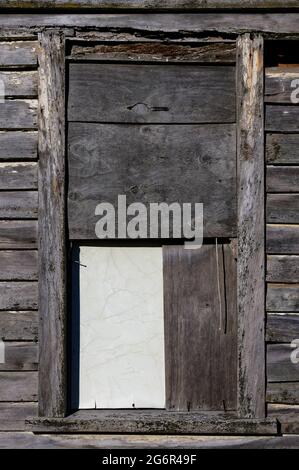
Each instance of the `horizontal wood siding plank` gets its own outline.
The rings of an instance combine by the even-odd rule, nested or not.
[[[23,131],[12,131],[8,132],[4,131],[0,131],[0,160],[18,160],[37,159],[37,132]]]
[[[69,127],[69,181],[68,204],[69,235],[71,239],[96,239],[95,225],[99,218],[95,213],[96,205],[102,202],[110,202],[117,208],[118,195],[126,195],[128,204],[135,202],[143,202],[148,209],[150,203],[166,202],[195,203],[200,202],[204,204],[204,234],[208,237],[236,236],[236,228],[235,129],[234,125],[184,126],[166,126],[160,125],[148,126],[86,124],[71,123]]]
[[[37,404],[28,402],[23,403],[0,403],[0,431],[23,431],[28,430],[26,427],[25,420],[32,419],[37,416]]]
[[[10,342],[4,342],[4,361],[0,363],[0,371],[30,371],[37,370],[38,364],[38,347],[37,343],[33,342]]]
[[[0,372],[0,401],[5,402],[30,402],[37,401],[37,371],[28,371],[26,372]]]
[[[33,41],[14,41],[12,42],[0,42],[0,48],[1,52],[0,59],[0,67],[15,66],[33,66],[37,65],[37,42]]]
[[[37,100],[22,100],[7,100],[1,104],[0,109],[0,129],[20,129],[29,130],[37,128]]]
[[[266,69],[265,78],[265,103],[275,103],[288,104],[292,103],[292,93],[294,94],[296,86],[292,86],[294,80],[299,79],[299,67],[295,68],[290,67],[283,69],[281,67],[271,68]]]
[[[299,382],[291,382],[287,383],[268,383],[267,388],[267,393],[266,398],[269,403],[276,403],[295,404],[299,404]]]
[[[296,364],[291,361],[291,354],[294,350],[290,344],[267,344],[267,382],[292,382],[299,381],[299,363]]]
[[[267,225],[267,233],[266,237],[267,243],[267,252],[270,254],[299,254],[299,225]]]
[[[4,85],[4,89],[5,97],[14,97],[33,98],[37,97],[37,71],[8,71],[0,71],[0,79]]]
[[[268,164],[299,164],[299,134],[266,134],[266,160]]]
[[[287,342],[291,343],[294,339],[299,338],[299,315],[295,314],[277,314],[267,313],[266,341],[275,343],[279,343]]]
[[[21,221],[6,221],[2,220],[0,223],[0,249],[31,249],[36,248],[37,244],[37,221],[32,220],[28,221],[23,220]]]
[[[0,250],[0,280],[37,280],[38,260],[38,256],[37,251],[30,251],[28,250],[24,251]]]
[[[268,194],[267,197],[266,211],[267,215],[267,223],[293,224],[299,224],[299,194]]]
[[[299,282],[299,256],[295,255],[291,256],[285,255],[267,255],[267,281],[269,282],[290,283]]]
[[[298,106],[288,105],[275,105],[267,104],[265,114],[265,130],[269,132],[275,132],[273,131],[282,132],[299,132],[299,110]]]
[[[267,287],[267,291],[266,304],[267,311],[274,312],[299,312],[299,284],[272,284],[268,283]]]
[[[299,166],[267,166],[266,186],[266,190],[269,192],[279,193],[280,192],[288,192],[290,193],[295,192],[299,192]]]
[[[286,434],[295,434],[299,435],[299,406],[293,405],[295,406],[278,404],[276,405],[269,404],[267,408],[268,408],[268,416],[275,417],[277,418],[280,424],[280,432]]]
[[[0,311],[0,324],[1,338],[5,341],[36,341],[38,334],[38,311]]]
[[[33,310],[37,309],[37,282],[33,282],[0,282],[0,310]]]
[[[180,65],[168,65],[98,64],[80,64],[70,63],[69,78],[68,118],[71,121],[96,122],[157,123],[231,123],[235,121],[235,68],[231,66],[218,67],[214,66]]]
[[[10,163],[0,163],[0,189],[8,190],[23,189],[37,189],[37,163],[33,162],[19,163]]]
[[[0,219],[28,219],[37,218],[38,212],[38,191],[0,191]]]

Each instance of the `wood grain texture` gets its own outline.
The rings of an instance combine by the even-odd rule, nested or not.
[[[216,67],[212,66],[185,65],[184,67],[175,64],[170,66],[166,64],[155,65],[127,64],[116,64],[70,63],[69,71],[68,120],[73,121],[89,122],[164,123],[230,123],[235,122],[235,68],[231,66]]]
[[[5,353],[4,362],[0,363],[0,371],[32,371],[37,370],[38,364],[38,348],[37,343],[33,342],[14,342],[10,341],[4,343]]]
[[[252,417],[261,418],[265,416],[265,381],[264,358],[265,351],[264,338],[265,267],[264,252],[264,152],[263,89],[263,40],[261,36],[245,34],[238,39],[237,44],[237,121],[238,127],[237,149],[238,181],[238,272],[237,277],[238,319],[238,410],[241,417]]]
[[[6,98],[10,97],[37,98],[37,71],[0,71],[0,79],[4,85],[5,95]]]
[[[38,334],[38,313],[35,311],[0,311],[0,324],[1,338],[5,341],[36,341]]]
[[[0,372],[0,401],[4,402],[30,402],[37,401],[37,371],[27,371],[25,372]]]
[[[171,411],[224,410],[236,410],[237,358],[237,326],[236,303],[236,265],[230,245],[203,245],[198,250],[187,250],[184,246],[168,245],[163,247],[165,337],[166,377],[166,408]]]
[[[37,403],[24,402],[26,403],[0,403],[0,431],[25,431],[26,427],[25,422],[26,419],[31,419],[37,416]]]
[[[266,134],[266,160],[268,164],[299,164],[299,134]]]
[[[299,224],[299,194],[268,194],[267,196],[266,211],[267,215],[266,216],[268,223],[292,224]]]
[[[288,282],[293,283],[299,282],[299,256],[295,255],[277,255],[275,256],[267,256],[267,281],[271,282],[288,283]]]
[[[267,104],[265,112],[265,130],[269,132],[275,132],[273,131],[282,132],[299,132],[299,111],[298,106],[288,105],[277,105]]]
[[[0,48],[1,52],[0,61],[0,67],[17,66],[17,67],[24,66],[37,66],[37,41],[13,41],[11,42],[0,42]]]
[[[294,348],[291,348],[290,344],[267,344],[267,382],[292,382],[299,381],[299,368],[298,364],[294,364],[291,360],[291,354],[294,350]],[[297,336],[292,339],[298,338],[298,334]]]
[[[271,254],[299,254],[299,225],[272,225],[268,224],[266,237],[267,241],[267,252]]]
[[[65,124],[64,120],[65,110],[65,83],[64,38],[62,33],[45,32],[39,35],[39,135],[39,235],[38,239],[39,257],[39,301],[41,313],[39,335],[40,346],[39,353],[40,368],[39,377],[39,416],[64,416],[66,409],[66,270],[65,235]]]
[[[6,163],[0,163],[0,189],[6,190],[25,189],[37,189],[37,163],[33,162],[19,163],[13,163],[10,162]]]
[[[37,218],[38,212],[38,191],[0,191],[0,219],[32,219]]]
[[[273,103],[288,104],[292,103],[291,97],[293,92],[298,86],[292,86],[292,82],[299,79],[299,67],[289,67],[285,68],[280,67],[268,68],[265,71],[265,103]]]
[[[37,297],[37,282],[29,281],[27,282],[0,282],[0,310],[36,310],[38,302]]]
[[[95,60],[114,61],[129,61],[166,62],[188,62],[211,63],[216,62],[234,64],[236,59],[236,48],[234,43],[217,43],[197,45],[166,44],[152,43],[137,43],[135,44],[119,44],[73,45],[71,49],[70,58],[74,60],[86,60],[91,61]]]
[[[31,100],[20,99],[16,100],[7,100],[1,104],[0,109],[0,129],[5,129],[18,130],[16,129],[32,130],[37,128],[37,100]]]
[[[37,159],[37,132],[25,131],[27,132],[20,131],[16,131],[10,132],[0,131],[0,160],[20,160]]]
[[[267,393],[266,398],[269,403],[276,403],[295,404],[299,404],[299,382],[292,382],[288,383],[269,383],[267,386]]]
[[[295,314],[279,314],[267,313],[266,341],[276,343],[291,343],[294,339],[299,338],[299,315]]]
[[[37,280],[37,276],[38,260],[37,251],[25,250],[27,251],[0,250],[0,280],[29,280],[27,281]]]
[[[272,284],[268,283],[267,287],[266,310],[272,312],[299,312],[299,284]]]
[[[36,248],[37,244],[37,221],[32,220],[28,221],[25,220],[19,221],[12,220],[8,221],[1,220],[0,223],[0,249],[31,249]]]
[[[278,404],[279,405],[274,405],[268,404],[268,416],[277,417],[280,424],[281,433],[288,434],[294,434],[299,435],[299,410],[298,406],[294,405],[292,406],[288,405],[284,405]]]
[[[149,203],[196,203],[200,202],[204,204],[204,237],[236,236],[235,127],[231,125],[187,126],[156,126],[105,125],[70,123],[68,133],[68,160],[69,176],[68,209],[69,235],[71,239],[96,239],[95,226],[100,217],[95,215],[95,207],[102,202],[111,202],[116,208],[118,203],[118,195],[126,195],[128,204],[135,202],[143,202],[149,210]]]
[[[299,166],[267,166],[266,188],[268,192],[273,192],[277,193],[282,192],[299,192]]]

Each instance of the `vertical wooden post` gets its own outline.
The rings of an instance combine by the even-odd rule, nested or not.
[[[66,410],[66,260],[65,237],[65,63],[64,38],[62,34],[54,32],[44,32],[39,35],[39,186],[39,309],[40,315],[39,346],[39,416],[64,417]]]
[[[259,35],[244,34],[237,39],[237,119],[238,135],[237,140],[238,196],[238,307],[238,414],[244,418],[261,418],[265,416],[265,340],[264,336],[265,308],[265,263],[264,240],[265,236],[264,205],[264,122],[263,101],[264,79],[263,50],[263,38]]]

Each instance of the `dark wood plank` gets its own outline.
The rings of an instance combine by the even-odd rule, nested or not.
[[[74,60],[80,60],[97,61],[101,60],[130,61],[169,62],[188,62],[211,63],[216,62],[233,64],[236,59],[236,50],[235,43],[214,43],[198,45],[164,44],[154,43],[138,43],[134,44],[120,44],[72,45],[70,58]]]
[[[10,163],[0,163],[0,189],[8,190],[21,189],[37,189],[37,163],[33,162],[19,163]]]
[[[117,209],[118,195],[126,195],[127,203],[142,202],[149,208],[149,203],[174,202],[194,204],[200,202],[204,204],[204,233],[206,237],[223,236],[236,236],[235,127],[230,125],[191,126],[142,126],[85,124],[73,123],[69,125],[69,151],[68,155],[69,171],[68,211],[69,233],[70,239],[96,239],[95,226],[100,217],[95,215],[95,207],[102,202],[111,202]]]
[[[37,156],[37,132],[23,131],[16,131],[10,132],[0,131],[0,159],[7,160],[20,160],[35,159]]]
[[[0,191],[0,218],[5,219],[28,219],[37,218],[38,212],[38,191]]]
[[[37,401],[37,371],[27,371],[25,372],[0,372],[0,401],[4,402],[30,402]]]
[[[293,255],[294,256],[281,255],[267,256],[267,281],[271,282],[288,283],[299,282],[299,256]]]
[[[289,383],[269,383],[267,386],[267,395],[266,397],[268,402],[273,403],[282,403],[295,404],[299,404],[299,382],[291,382]]]
[[[299,164],[299,134],[266,134],[266,159],[268,164]]]
[[[281,433],[288,434],[299,434],[299,407],[294,405],[293,406],[287,405],[274,405],[268,404],[268,416],[272,417],[276,417],[278,420],[280,425],[280,429]]]
[[[4,362],[0,363],[0,371],[32,371],[37,370],[38,364],[38,348],[37,343],[33,342],[13,342],[9,341],[4,343]]]
[[[37,97],[37,71],[0,71],[0,79],[4,85],[5,97],[14,97],[33,98]]]
[[[152,65],[114,64],[72,63],[69,67],[68,119],[72,121],[95,122],[158,123],[231,123],[235,121],[235,68],[231,66],[215,67],[217,66],[179,65]]]
[[[268,192],[273,192],[277,193],[282,192],[299,192],[299,166],[267,166],[266,188]]]
[[[37,310],[37,282],[0,282],[0,310]]]
[[[268,313],[267,317],[266,334],[266,341],[279,343],[286,342],[291,343],[294,339],[299,338],[299,315],[295,314],[274,314]]]
[[[292,382],[299,381],[299,368],[298,364],[294,364],[291,360],[291,354],[294,350],[294,348],[291,348],[290,344],[267,344],[267,382]],[[297,334],[296,338],[299,336]]]
[[[39,255],[39,300],[41,315],[39,334],[40,345],[39,356],[40,365],[39,380],[39,416],[64,416],[66,409],[66,279],[65,214],[65,64],[64,37],[62,33],[44,32],[39,35],[39,135],[39,235],[38,239]]]
[[[265,225],[264,218],[264,136],[263,103],[263,41],[262,36],[245,34],[237,40],[237,127],[238,131],[237,146],[238,186],[238,300],[238,410],[241,417],[257,417],[262,418],[265,414],[264,322],[265,273],[264,236]]]
[[[299,312],[299,284],[267,284],[267,290],[266,305],[267,311],[280,312]]]
[[[274,254],[299,254],[299,225],[267,225],[267,236],[266,234],[267,242],[267,252]]]
[[[292,94],[298,86],[296,87],[292,86],[293,80],[298,79],[299,75],[299,67],[289,67],[285,68],[279,67],[273,68],[267,68],[265,72],[265,103],[273,103],[288,104],[292,103]]]
[[[237,333],[236,298],[236,264],[230,246],[205,245],[198,250],[189,250],[182,246],[168,245],[163,247],[164,293],[166,377],[166,408],[172,411],[227,410],[236,409],[237,353],[236,337]]]
[[[299,194],[268,194],[267,197],[266,211],[267,213],[267,223],[274,223],[299,224]]]
[[[0,109],[0,129],[25,129],[31,130],[37,128],[37,100],[23,100],[20,99],[16,100],[7,100],[1,104]]]
[[[29,249],[36,248],[37,243],[37,221],[24,221],[26,220],[18,221],[5,221],[1,220],[0,223],[0,249]]]
[[[271,132],[275,131],[280,132],[299,132],[299,110],[298,106],[288,105],[277,105],[267,104],[265,114],[265,130]]]
[[[0,280],[37,280],[38,256],[37,251],[25,250],[27,251],[0,250]]]
[[[37,41],[13,41],[11,42],[1,42],[0,45],[1,54],[0,61],[0,67],[15,66],[33,66],[37,65]]]
[[[29,341],[27,340],[35,341],[37,340],[38,332],[38,313],[35,311],[0,311],[0,321],[1,339],[8,341]]]
[[[37,416],[37,403],[24,402],[26,403],[0,403],[0,431],[26,431],[25,419],[31,419]],[[0,446],[1,449],[1,443]]]

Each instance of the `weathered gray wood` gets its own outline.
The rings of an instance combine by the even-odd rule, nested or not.
[[[36,53],[37,45],[37,41],[14,41],[12,42],[0,42],[0,48],[1,52],[0,61],[0,67],[15,66],[32,66],[37,65],[37,51]]]
[[[16,163],[0,163],[0,189],[8,190],[21,189],[37,189],[37,170],[38,166],[36,162]]]
[[[169,411],[236,410],[237,358],[237,325],[236,302],[236,264],[230,246],[208,244],[197,250],[188,250],[182,245],[167,245],[163,247],[165,337],[166,375],[166,406]]]
[[[37,370],[38,364],[38,350],[37,343],[33,342],[13,342],[9,341],[4,343],[5,357],[5,361],[0,363],[0,371],[30,371]]]
[[[294,312],[299,311],[299,284],[268,284],[267,288],[267,292],[266,305],[267,311],[280,312]]]
[[[3,103],[1,103],[0,110],[0,129],[20,129],[29,130],[37,128],[37,100],[31,100],[20,99],[16,100],[7,100]]]
[[[190,46],[192,45],[148,43],[138,43],[134,44],[112,44],[107,45],[103,44],[91,45],[73,45],[71,49],[70,58],[74,60],[93,60],[138,61],[161,62],[192,62],[207,63],[211,62],[230,63],[235,63],[236,59],[236,48],[234,43],[214,43]]]
[[[268,416],[275,417],[277,418],[280,424],[280,429],[281,433],[290,434],[295,434],[299,435],[299,410],[298,406],[282,405],[274,405],[268,404]]]
[[[276,166],[267,166],[266,188],[268,192],[299,192],[299,166],[282,166],[284,167]]]
[[[37,401],[37,371],[27,371],[25,372],[0,372],[0,401],[17,402],[24,402],[28,401],[30,402]]]
[[[288,283],[299,282],[299,256],[293,255],[294,256],[280,255],[272,256],[267,256],[267,281],[272,282]]]
[[[284,223],[288,224],[295,223],[299,224],[299,194],[267,194],[267,203],[266,207],[267,215],[267,223]]]
[[[273,403],[278,403],[299,404],[299,382],[293,382],[289,383],[269,383],[267,386],[267,393],[266,397],[268,402]]]
[[[35,311],[0,311],[0,323],[1,339],[9,341],[23,341],[21,340],[29,341],[27,340],[35,341],[37,340],[38,332],[38,313]]]
[[[0,191],[0,218],[5,219],[26,219],[37,218],[38,212],[38,191]]]
[[[290,344],[269,344],[267,347],[267,382],[292,382],[299,381],[299,369],[298,364],[294,364],[291,360],[291,354],[294,350],[294,348],[291,348]],[[294,339],[298,338],[298,335],[293,338]]]
[[[38,262],[37,251],[25,250],[27,251],[16,251],[8,250],[10,251],[0,250],[0,280],[37,280],[37,272]]]
[[[271,132],[275,131],[280,132],[299,132],[299,110],[298,106],[290,105],[277,105],[267,104],[265,112],[265,130]]]
[[[24,402],[26,403],[0,403],[0,431],[23,431],[26,429],[25,422],[26,419],[31,419],[37,416],[37,403]],[[1,436],[0,439],[1,442]]]
[[[266,341],[271,342],[285,342],[291,343],[294,339],[299,338],[299,315],[295,314],[275,314],[267,313],[266,337]]]
[[[118,195],[126,195],[128,204],[135,202],[143,202],[148,209],[149,203],[167,202],[194,203],[204,203],[204,235],[208,237],[222,236],[236,236],[235,126],[231,125],[189,126],[155,126],[107,125],[70,123],[68,132],[69,146],[69,178],[68,211],[69,235],[71,239],[96,239],[95,226],[100,217],[95,215],[95,207],[102,202],[111,202],[116,208],[118,203]]]
[[[10,71],[8,72],[0,71],[0,79],[4,85],[5,97],[12,97],[35,98],[37,95],[37,71]]]
[[[69,71],[68,120],[73,121],[96,122],[159,123],[231,123],[235,121],[235,68],[231,66],[215,67],[217,66],[179,65],[175,64],[171,66],[164,64],[159,65],[151,64],[146,65],[118,64],[70,63]]]
[[[37,282],[0,282],[0,310],[33,310],[37,309]]]
[[[7,160],[19,160],[36,159],[37,155],[37,132],[24,131],[16,131],[10,132],[0,131],[0,159]]]
[[[274,254],[299,254],[299,225],[272,225],[268,224],[267,227],[267,233],[266,237],[267,241],[267,252]]]
[[[65,80],[64,39],[63,34],[48,32],[39,34],[39,131],[39,236],[38,240],[39,254],[39,301],[41,313],[39,335],[40,346],[39,355],[40,366],[39,379],[39,415],[43,416],[56,417],[64,416],[66,409],[66,269],[65,226],[65,110]]]
[[[268,164],[299,164],[299,134],[266,134],[266,159]]]
[[[237,127],[238,131],[237,148],[238,182],[238,273],[237,277],[238,319],[238,410],[241,417],[257,417],[262,418],[265,414],[264,322],[265,273],[264,248],[264,133],[263,108],[263,40],[261,36],[252,36],[245,34],[238,39],[237,44]]]
[[[5,221],[1,220],[0,223],[0,248],[3,249],[29,249],[36,248],[37,234],[37,221],[24,221],[26,220],[18,221]]]
[[[298,79],[299,75],[299,67],[289,67],[285,68],[279,67],[265,69],[265,103],[275,103],[288,104],[292,103],[291,98],[292,92],[294,91],[294,87],[291,86],[293,80]]]
[[[98,410],[95,412],[92,410],[79,410],[79,411],[63,419],[55,418],[47,418],[33,419],[31,423],[31,429],[36,432],[44,432],[48,433],[52,432],[71,433],[91,433],[95,432],[108,433],[127,433],[170,434],[211,434],[218,433],[231,435],[229,434],[256,434],[269,435],[277,433],[277,424],[275,419],[241,419],[232,414],[227,415],[208,412],[206,413],[179,412],[169,412],[165,410],[122,410]]]

